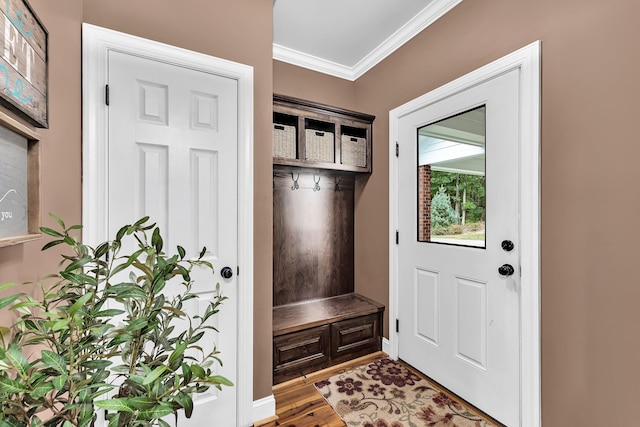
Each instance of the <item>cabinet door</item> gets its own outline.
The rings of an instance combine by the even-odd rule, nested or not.
[[[331,352],[332,362],[340,362],[362,356],[381,349],[381,313],[379,313],[337,322],[331,325],[331,331],[332,347]]]
[[[326,325],[293,333],[282,335],[275,337],[273,342],[274,354],[273,362],[274,366],[274,384],[300,375],[302,371],[307,373],[317,369],[320,369],[328,365],[330,356],[330,330],[328,325]]]

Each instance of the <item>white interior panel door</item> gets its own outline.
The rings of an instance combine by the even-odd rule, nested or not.
[[[514,70],[437,101],[399,119],[398,130],[400,151],[399,160],[398,226],[399,234],[398,259],[398,355],[402,359],[503,423],[512,427],[520,425],[520,391],[519,224],[519,70]],[[426,168],[435,180],[435,171],[446,171],[484,177],[485,191],[484,210],[484,236],[474,241],[449,240],[435,234],[435,200],[420,199],[420,170]],[[469,119],[470,128],[449,126],[462,117]],[[430,138],[431,151],[421,149],[421,138]],[[481,131],[474,131],[472,126],[477,117],[482,117]],[[423,212],[419,209],[422,203],[429,207]]]
[[[200,303],[194,300],[188,310],[191,315],[199,313],[213,296],[217,281],[221,284],[222,293],[232,301],[236,301],[236,271],[238,251],[237,213],[237,127],[238,119],[237,81],[232,79],[132,55],[110,51],[108,60],[109,78],[109,202],[108,213],[109,235],[113,237],[119,228],[147,215],[158,224],[165,239],[165,252],[174,254],[178,244],[187,250],[187,258],[196,258],[203,247],[207,248],[204,259],[214,264],[215,276],[205,269],[193,272],[194,286],[192,290],[200,297]],[[221,392],[214,388],[194,398],[194,413],[188,421],[181,415],[179,426],[212,426],[211,414],[215,414],[215,425],[236,426],[236,387],[225,387]],[[203,340],[206,353],[215,344],[225,365],[215,369],[236,384],[236,355],[237,315],[232,304],[223,304],[213,323],[220,332]],[[230,278],[220,277],[220,271],[228,265],[235,274]],[[175,422],[169,416],[167,422]]]

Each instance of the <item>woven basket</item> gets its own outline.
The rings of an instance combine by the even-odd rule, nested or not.
[[[306,129],[305,133],[306,137],[306,160],[329,162],[334,162],[335,157],[334,152],[334,134],[331,132],[325,132],[312,129]]]
[[[365,167],[367,162],[366,139],[351,136],[343,134],[341,138],[341,146],[342,164],[363,167]]]
[[[296,130],[295,126],[291,126],[278,124],[274,124],[273,131],[273,157],[281,158],[296,159]]]

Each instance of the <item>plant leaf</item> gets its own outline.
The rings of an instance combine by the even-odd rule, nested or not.
[[[181,392],[176,397],[178,400],[183,409],[184,409],[186,418],[190,418],[193,412],[193,400],[187,393]]]
[[[80,411],[78,417],[78,427],[87,427],[92,424],[93,418],[93,405],[88,403],[80,404]]]
[[[55,332],[62,331],[60,330],[68,329],[69,325],[69,319],[62,319],[57,321],[51,326],[51,330]]]
[[[125,311],[124,310],[116,309],[108,309],[95,313],[94,316],[95,318],[106,317],[114,317],[121,314],[125,313]]]
[[[176,347],[169,357],[169,366],[173,371],[180,365],[183,358],[183,354],[186,349],[187,345],[185,342],[181,342],[176,345]]]
[[[189,341],[190,345],[191,344],[197,343],[204,335],[205,333],[203,330],[192,337]]]
[[[143,318],[137,318],[133,320],[124,328],[128,332],[132,332],[143,329],[144,327],[148,325],[148,323],[147,319]]]
[[[94,254],[94,258],[100,258],[106,254],[109,250],[110,246],[108,242],[103,242],[96,248]]]
[[[143,289],[136,285],[131,283],[121,283],[111,286],[108,290],[104,291],[110,295],[114,295],[115,298],[146,298],[147,296]]]
[[[94,296],[93,292],[88,292],[80,297],[71,307],[69,310],[69,314],[72,318],[81,308],[83,308],[86,303]]]
[[[39,302],[30,300],[32,301],[26,301],[20,302],[11,307],[12,310],[14,310],[18,311],[23,314],[32,315],[32,311],[27,308],[32,307],[42,307],[42,306]]]
[[[64,243],[64,241],[62,240],[53,240],[44,245],[41,249],[41,251],[44,251],[50,248],[58,245]]]
[[[0,420],[0,427],[24,427],[24,425],[13,419],[4,419]]]
[[[37,398],[43,397],[49,392],[54,389],[53,385],[49,382],[45,382],[40,384],[36,386],[32,392],[30,393],[32,397]]]
[[[92,259],[88,257],[84,257],[76,260],[69,264],[65,269],[67,271],[73,271],[87,264],[92,261]]]
[[[110,342],[109,341],[108,347],[113,347],[133,339],[133,335],[129,334],[125,334],[124,333],[116,335]]]
[[[29,362],[22,352],[17,346],[12,344],[6,352],[6,356],[8,360],[15,369],[23,376],[27,376],[29,366]]]
[[[128,405],[134,409],[149,409],[153,407],[157,404],[156,400],[150,397],[144,396],[137,396],[128,398]]]
[[[61,233],[57,231],[47,227],[40,227],[40,230],[45,234],[55,237],[63,238],[65,237],[64,234]]]
[[[65,374],[67,371],[66,366],[66,362],[63,357],[56,353],[44,349],[41,353],[42,360],[45,365],[52,368],[61,374]]]
[[[51,381],[53,385],[56,390],[63,390],[66,382],[68,378],[68,374],[63,374],[55,378]]]
[[[170,406],[165,404],[161,404],[153,407],[153,408],[142,410],[138,414],[138,418],[144,420],[154,420],[174,413],[174,409]]]
[[[114,416],[113,414],[109,416],[109,420],[108,427],[118,427],[120,423],[119,420],[120,414],[118,413],[117,412]]]
[[[21,296],[21,294],[16,294],[1,298],[0,299],[0,309],[11,304]]]
[[[90,360],[83,363],[82,364],[83,367],[90,369],[104,369],[110,366],[113,362],[109,360]]]
[[[134,411],[127,403],[128,398],[112,398],[114,399],[99,400],[94,402],[95,406],[108,411],[124,412],[131,413]]]
[[[50,213],[49,212],[49,216],[53,219],[59,224],[62,229],[66,229],[65,224],[62,219],[55,215],[56,214]]]
[[[218,375],[219,376],[211,376],[207,378],[207,380],[213,383],[228,386],[233,386],[232,382],[226,378]]]
[[[180,257],[180,259],[183,259],[185,257],[186,253],[185,249],[181,246],[178,245],[177,248],[178,253]]]
[[[145,376],[143,383],[143,385],[148,385],[155,381],[158,378],[167,370],[167,366],[163,365],[159,365],[161,366],[156,367],[152,372]]]
[[[139,226],[143,224],[147,221],[149,220],[149,216],[144,216],[133,224],[135,226]]]
[[[14,287],[19,285],[19,283],[12,282],[10,283],[1,284],[0,286],[0,291]]]
[[[162,250],[163,244],[163,240],[160,234],[160,230],[159,227],[155,228],[153,232],[151,241],[156,250],[159,254]]]
[[[191,370],[196,377],[201,378],[205,378],[206,376],[206,374],[204,370],[200,365],[194,364],[192,365],[191,366]]]
[[[1,392],[10,394],[23,392],[27,392],[29,390],[23,386],[20,382],[12,380],[10,378],[2,376],[0,379],[0,390]]]

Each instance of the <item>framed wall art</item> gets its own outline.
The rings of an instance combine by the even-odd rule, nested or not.
[[[29,5],[25,0],[0,0],[0,100],[3,105],[17,111],[36,127],[48,128],[48,101],[47,94],[48,78],[47,57],[48,33]]]
[[[0,112],[0,166],[0,247],[22,243],[40,238],[40,190],[39,141],[38,135],[34,131],[3,113]]]

